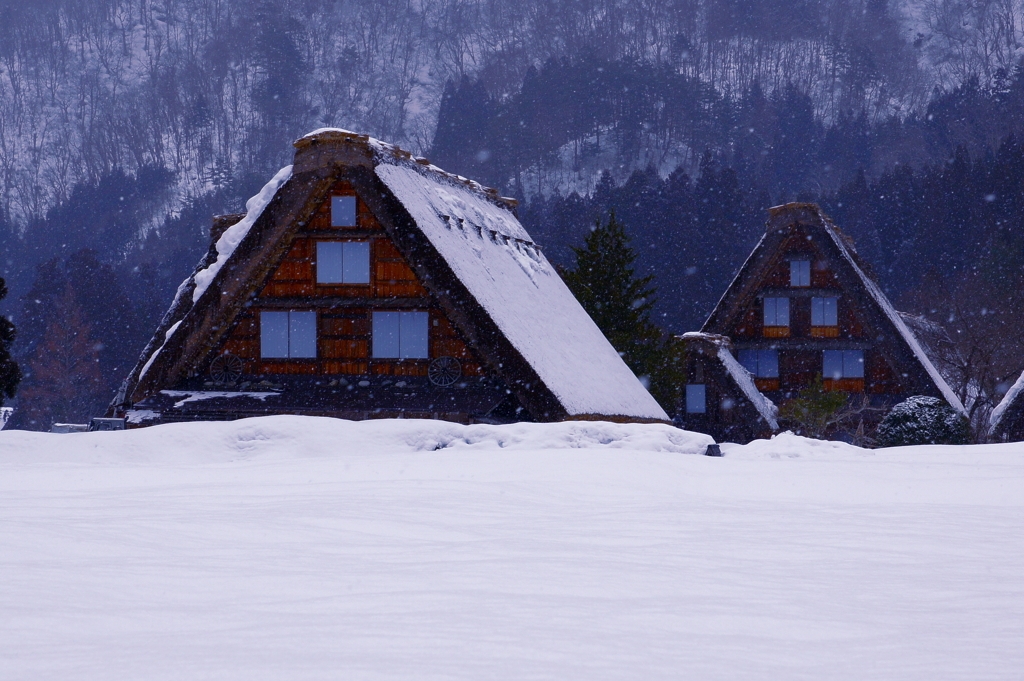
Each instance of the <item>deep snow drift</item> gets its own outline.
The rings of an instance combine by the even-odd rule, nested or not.
[[[724,459],[699,456],[709,438],[665,427],[592,423],[469,427],[426,421],[349,422],[298,417],[270,417],[227,423],[183,424],[125,432],[61,435],[0,431],[0,678],[7,679],[833,679],[1019,679],[1024,659],[1024,444],[870,450],[785,436],[744,446],[726,446]]]

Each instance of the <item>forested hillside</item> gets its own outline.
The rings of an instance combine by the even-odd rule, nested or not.
[[[671,332],[696,328],[755,241],[768,204],[792,198],[819,200],[856,239],[891,294],[951,322],[981,313],[1005,325],[1019,286],[1021,201],[1020,138],[1024,108],[1024,78],[1018,65],[1024,28],[1024,4],[1019,0],[532,0],[511,4],[486,0],[378,1],[100,0],[0,1],[0,272],[12,290],[5,304],[21,331],[15,348],[26,374],[19,412],[37,421],[78,418],[99,410],[141,348],[178,284],[207,247],[210,215],[236,211],[291,155],[290,141],[315,127],[339,126],[382,137],[521,199],[523,220],[556,261],[566,265],[588,226],[614,208],[635,241],[641,273],[656,275],[658,320]],[[956,298],[951,280],[966,271],[990,300]],[[78,356],[58,356],[46,339],[73,326]],[[67,377],[58,397],[40,387],[43,374]],[[1013,371],[1004,357],[999,375]]]

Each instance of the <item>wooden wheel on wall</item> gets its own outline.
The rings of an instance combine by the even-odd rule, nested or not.
[[[442,387],[446,387],[455,383],[461,376],[461,363],[455,357],[446,356],[439,357],[431,361],[428,368],[428,378],[434,384]]]
[[[210,368],[210,373],[214,380],[221,383],[231,383],[238,380],[242,375],[244,367],[243,361],[238,356],[228,353],[219,356],[212,361]]]

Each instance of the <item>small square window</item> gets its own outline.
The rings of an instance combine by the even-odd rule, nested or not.
[[[429,340],[428,331],[429,313],[424,311],[374,311],[372,319],[373,349],[372,353],[374,358],[394,359],[428,359]]]
[[[356,216],[357,208],[356,196],[333,196],[331,204],[331,227],[353,227],[357,226]]]
[[[790,302],[788,297],[766,297],[763,299],[764,311],[764,326],[768,326],[789,327],[789,323]]]
[[[815,297],[811,299],[811,322],[812,326],[838,326],[837,304],[838,298],[834,297]]]
[[[370,284],[370,242],[327,242],[317,242],[316,268],[317,274],[317,284]]]
[[[794,287],[810,287],[810,260],[790,260],[790,285]]]
[[[702,414],[706,413],[706,386],[703,384],[688,384],[686,387],[686,413],[691,414]]]

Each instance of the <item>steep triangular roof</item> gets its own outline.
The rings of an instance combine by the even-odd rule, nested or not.
[[[901,371],[907,373],[919,391],[944,398],[949,404],[962,413],[964,409],[959,399],[936,368],[919,342],[869,273],[870,269],[857,253],[852,242],[815,203],[790,203],[771,208],[765,233],[739,271],[703,326],[702,331],[713,333],[726,333],[730,322],[748,306],[769,269],[774,266],[786,241],[796,229],[806,230],[810,239],[825,252],[843,289],[859,302],[858,310],[865,325],[876,333],[877,345],[884,348],[886,354],[899,360]]]
[[[223,335],[286,250],[291,233],[309,221],[336,181],[347,180],[374,214],[421,281],[492,370],[500,376],[534,417],[544,420],[578,417],[618,417],[660,421],[668,418],[588,316],[514,215],[515,202],[466,179],[446,172],[394,146],[343,130],[322,128],[298,140],[294,165],[282,169],[247,205],[245,217],[225,230],[195,271],[178,289],[175,301],[114,402],[135,402],[188,376]]]

